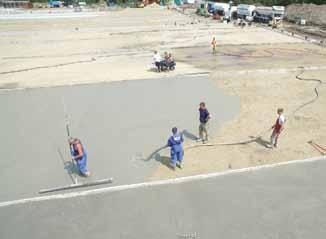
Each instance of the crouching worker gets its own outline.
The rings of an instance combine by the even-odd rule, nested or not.
[[[171,154],[170,167],[174,170],[176,166],[180,168],[181,169],[182,167],[183,153],[183,148],[182,144],[184,140],[182,134],[178,133],[178,131],[176,127],[172,128],[172,130],[173,135],[169,138],[167,145],[170,149]]]
[[[176,65],[175,61],[171,53],[169,53],[168,56],[168,66],[169,70],[174,70]]]
[[[72,159],[75,161],[80,174],[83,176],[87,177],[90,176],[90,172],[87,169],[87,154],[80,140],[76,138],[70,138],[69,141],[71,151]]]

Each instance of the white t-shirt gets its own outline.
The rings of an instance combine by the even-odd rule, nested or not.
[[[280,115],[279,118],[278,122],[279,122],[280,125],[283,125],[285,122],[286,121],[284,115]]]
[[[159,53],[155,54],[154,54],[153,58],[154,62],[161,62],[162,60],[162,59]]]

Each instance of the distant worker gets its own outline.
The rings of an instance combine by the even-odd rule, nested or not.
[[[90,172],[87,169],[87,154],[80,140],[76,138],[70,138],[69,141],[71,151],[72,159],[75,161],[80,174],[83,176],[87,177],[90,176]]]
[[[168,64],[169,70],[174,70],[176,65],[175,61],[171,53],[169,53],[168,56]]]
[[[167,61],[169,57],[169,53],[168,52],[164,52],[164,61]]]
[[[162,68],[162,65],[163,61],[161,55],[156,51],[154,51],[154,55],[153,57],[154,63],[157,68],[158,72],[161,72]]]
[[[170,161],[170,166],[174,171],[176,166],[180,168],[181,170],[182,166],[183,155],[184,153],[182,144],[184,140],[182,134],[178,133],[178,131],[176,127],[172,128],[172,130],[173,135],[168,139],[168,141],[167,146],[170,147],[171,158]]]
[[[284,112],[285,111],[281,108],[278,108],[277,111],[278,117],[275,124],[270,128],[273,129],[273,130],[270,141],[270,147],[273,148],[273,147],[277,148],[279,135],[280,135],[284,128],[284,125],[286,120],[283,114]]]
[[[208,123],[211,118],[211,116],[206,107],[206,106],[205,102],[201,102],[199,106],[199,119],[200,123],[199,128],[199,135],[198,142],[202,141],[204,143],[208,141]]]
[[[246,23],[244,19],[241,19],[240,24],[241,28],[244,28],[246,25]]]
[[[218,52],[216,50],[217,44],[217,42],[215,37],[213,37],[213,39],[211,43],[212,47],[212,52],[214,55]]]
[[[168,63],[169,65],[168,60],[169,62],[169,56],[168,52],[164,52],[164,57],[162,61],[161,70],[165,70],[163,71],[168,70],[169,70]]]

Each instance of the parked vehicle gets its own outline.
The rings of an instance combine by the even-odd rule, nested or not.
[[[274,18],[277,20],[283,20],[285,12],[285,7],[283,6],[273,6],[272,9],[273,7],[274,14]]]
[[[207,5],[207,11],[212,14],[213,14],[216,9],[216,4],[218,3],[212,2],[208,2]]]
[[[249,19],[253,17],[254,16],[254,12],[256,8],[257,7],[253,5],[239,4],[237,8],[237,17],[243,19]]]
[[[196,12],[199,16],[210,17],[210,13],[207,11],[206,4],[204,3],[200,3],[196,11]]]
[[[274,6],[272,7],[257,7],[254,12],[254,21],[259,22],[265,23],[269,23],[271,21],[277,23],[283,19],[284,15],[285,8],[282,6]]]
[[[50,0],[48,3],[51,8],[58,8],[63,6],[63,2],[54,0]]]
[[[195,0],[183,0],[183,3],[186,4],[195,4]]]
[[[237,12],[237,8],[236,6],[232,6],[228,3],[210,2],[208,2],[207,7],[208,12],[213,14],[214,15],[218,15],[224,18],[225,19],[236,18]]]

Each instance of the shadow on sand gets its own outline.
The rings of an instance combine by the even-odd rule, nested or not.
[[[266,148],[270,148],[270,142],[266,140],[261,137],[257,137],[259,138],[253,137],[255,136],[250,136],[248,137],[253,139],[256,138],[253,142],[257,143],[257,144],[262,146]]]
[[[163,165],[170,169],[172,169],[170,165],[170,157],[165,156],[161,156],[158,152],[158,154],[156,154],[154,159],[158,162],[159,162]]]

